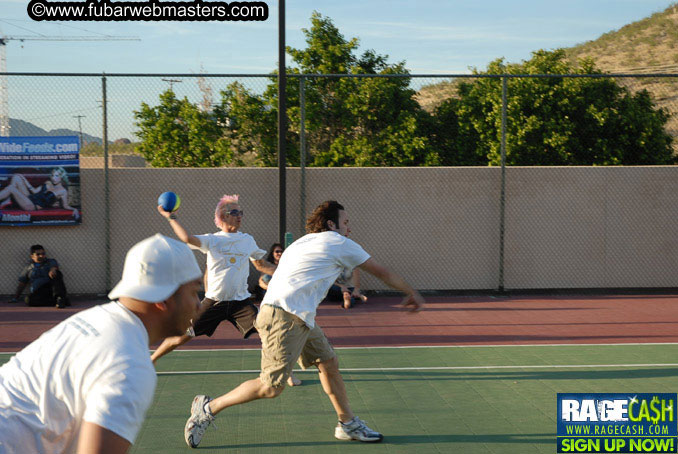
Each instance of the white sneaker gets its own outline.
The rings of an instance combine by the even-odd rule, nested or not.
[[[199,444],[207,428],[214,419],[214,416],[204,410],[205,404],[211,401],[211,397],[204,395],[197,395],[193,400],[191,408],[191,415],[187,421],[184,432],[186,444],[192,448],[196,448]]]
[[[335,429],[335,438],[342,440],[356,440],[364,442],[379,442],[383,440],[383,435],[371,429],[361,420],[357,416],[347,423],[338,422],[338,423]]]

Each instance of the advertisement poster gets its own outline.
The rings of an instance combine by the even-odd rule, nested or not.
[[[568,394],[558,393],[557,412],[557,452],[602,453],[678,453],[678,409],[676,405],[678,394],[674,393],[582,394]]]
[[[79,225],[82,221],[80,189],[79,140],[78,136],[58,136],[54,137],[0,137],[0,226]]]

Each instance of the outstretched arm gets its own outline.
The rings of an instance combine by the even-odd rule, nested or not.
[[[372,258],[371,258],[359,266],[360,269],[373,275],[389,286],[403,292],[407,295],[400,305],[409,307],[410,311],[416,312],[422,309],[425,302],[417,290],[413,289],[401,276],[380,265]]]
[[[360,288],[361,284],[360,279],[360,272],[356,267],[353,271],[351,280],[354,288],[353,289],[351,296],[360,299],[362,302],[366,302],[368,298],[362,294]]]
[[[172,216],[173,213],[163,210],[159,204],[157,208],[161,216],[165,217],[169,222],[174,232],[178,239],[186,243],[197,247],[201,246],[200,240],[196,237],[188,234],[186,230],[180,225],[176,219],[176,216]]]
[[[277,267],[277,266],[263,259],[258,260],[251,260],[254,266],[259,272],[270,275],[273,275]]]
[[[151,356],[151,359],[154,365],[158,359],[164,356],[172,351],[178,347],[190,341],[194,337],[188,334],[184,334],[180,336],[173,336],[165,338],[161,344],[154,352]]]

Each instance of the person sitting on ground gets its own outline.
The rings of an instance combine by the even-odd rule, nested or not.
[[[271,263],[277,266],[284,250],[282,245],[279,243],[274,243],[269,249],[269,251],[266,260]],[[261,289],[263,289],[263,295],[268,288],[268,284],[273,276],[269,274],[262,273],[259,279],[258,284]]]
[[[327,299],[331,301],[341,301],[341,306],[345,309],[349,309],[359,302],[365,303],[369,299],[361,293],[360,286],[360,272],[357,268],[352,271],[348,270],[341,274],[339,278],[337,279],[328,292]]]
[[[59,270],[58,264],[56,260],[51,258],[47,258],[44,247],[39,244],[33,244],[30,249],[30,253],[31,263],[25,267],[19,278],[19,282],[15,295],[11,302],[18,302],[25,288],[29,286],[29,293],[24,300],[28,306],[55,306],[58,308],[64,308],[70,304],[63,279],[63,275]]]

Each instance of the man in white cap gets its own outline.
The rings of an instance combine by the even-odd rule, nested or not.
[[[185,244],[158,234],[133,246],[127,254],[122,279],[109,295],[111,302],[77,313],[48,331],[0,367],[0,454],[47,453],[125,453],[134,442],[153,397],[156,384],[156,373],[149,356],[149,345],[160,341],[166,337],[183,333],[198,315],[201,272],[193,254]]]

